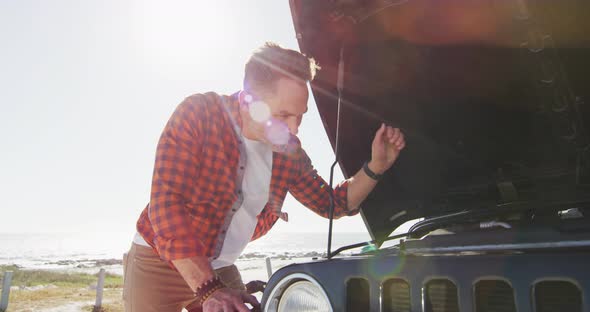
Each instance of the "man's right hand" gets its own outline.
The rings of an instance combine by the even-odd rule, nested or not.
[[[261,306],[255,296],[249,294],[244,291],[227,288],[223,288],[216,291],[204,301],[203,306],[203,312],[232,312],[236,311],[241,312],[249,312],[250,310],[244,303],[249,303],[255,308]]]

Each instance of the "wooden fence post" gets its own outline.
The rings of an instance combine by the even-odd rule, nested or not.
[[[270,257],[266,257],[266,265],[268,277],[269,280],[272,275],[272,270],[271,261]]]
[[[0,312],[4,312],[7,310],[9,297],[10,290],[11,286],[11,282],[13,273],[12,271],[6,271],[4,274],[3,278],[3,282],[2,293],[0,301]]]
[[[126,269],[127,261],[128,254],[126,251],[123,255],[123,282],[125,282],[126,271],[127,267]]]
[[[99,272],[98,281],[96,291],[96,300],[94,309],[96,310],[101,308],[102,302],[103,292],[105,273],[105,269],[101,268]]]

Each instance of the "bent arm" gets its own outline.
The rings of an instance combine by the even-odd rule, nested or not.
[[[394,128],[382,124],[376,133],[372,143],[372,158],[368,165],[369,169],[373,172],[378,174],[382,174],[390,168],[396,161],[401,151],[405,146],[405,141],[403,133],[398,128]],[[378,181],[368,176],[362,168],[353,176],[349,179],[348,204],[348,209],[357,209],[375,187]]]
[[[194,293],[200,285],[216,276],[212,268],[208,257],[192,257],[188,258],[172,260],[172,262],[175,267],[189,286]]]
[[[349,181],[345,180],[337,185],[332,190],[322,177],[317,172],[313,167],[311,161],[303,149],[300,149],[298,158],[299,168],[299,174],[290,186],[289,191],[297,200],[305,206],[319,215],[326,218],[329,216],[330,198],[332,192],[334,200],[334,218],[338,218],[344,216],[349,216],[358,213],[358,209],[349,209],[350,205],[348,203],[349,195],[347,194],[349,190]]]
[[[154,232],[153,244],[162,259],[168,261],[196,256],[205,256],[205,247],[202,241],[194,235],[194,229],[203,225],[204,220],[197,218],[193,212],[199,208],[192,204],[191,198],[193,197],[197,179],[202,144],[201,139],[202,128],[200,105],[187,98],[184,102],[179,105],[165,127],[157,146],[152,183],[150,203],[148,209],[148,215],[151,226]]]
[[[350,210],[356,210],[366,198],[374,188],[377,185],[378,181],[373,179],[366,174],[362,168],[354,175],[354,176],[348,179],[348,189],[347,198],[348,202],[347,207]],[[368,167],[373,171],[371,162],[369,162]]]
[[[327,217],[329,208],[329,194],[330,190],[323,179],[318,176],[305,152],[301,149],[300,161],[301,165],[300,176],[289,190],[296,199],[306,206],[322,216]],[[353,215],[357,213],[361,204],[375,187],[378,182],[367,175],[362,168],[355,175],[336,186],[333,192],[335,200],[334,217],[338,217],[346,215]],[[392,166],[401,151],[405,146],[404,134],[397,128],[393,128],[382,124],[375,134],[372,145],[372,159],[368,165],[370,170],[378,174],[382,174]]]

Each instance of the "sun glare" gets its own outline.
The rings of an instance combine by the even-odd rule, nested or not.
[[[268,106],[265,102],[261,101],[255,101],[249,104],[249,112],[252,118],[253,119],[258,122],[263,122],[269,119],[270,117],[270,110]]]
[[[239,38],[238,28],[231,16],[231,10],[227,9],[226,5],[218,3],[205,3],[201,1],[181,1],[179,2],[147,2],[138,7],[138,20],[136,24],[139,40],[138,44],[146,63],[158,66],[186,66],[197,65],[205,70],[209,67],[216,66],[219,62],[214,62],[210,60],[227,60],[237,53],[235,41]],[[218,16],[224,16],[223,20]]]

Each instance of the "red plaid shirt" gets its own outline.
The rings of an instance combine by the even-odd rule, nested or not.
[[[189,96],[178,106],[165,127],[158,144],[153,176],[150,202],[141,214],[137,223],[137,230],[143,237],[159,254],[162,259],[168,261],[197,256],[206,256],[213,259],[219,255],[227,229],[235,212],[239,207],[241,195],[239,173],[242,168],[240,160],[241,137],[237,135],[234,126],[239,127],[241,123],[237,95],[221,96],[213,93]],[[257,218],[257,224],[252,240],[258,238],[267,233],[277,220],[287,191],[305,206],[324,217],[328,217],[330,188],[313,168],[309,158],[298,143],[292,153],[273,153],[273,160],[269,200]],[[335,206],[334,217],[357,214],[358,210],[347,211],[347,183],[345,180],[334,189]]]

